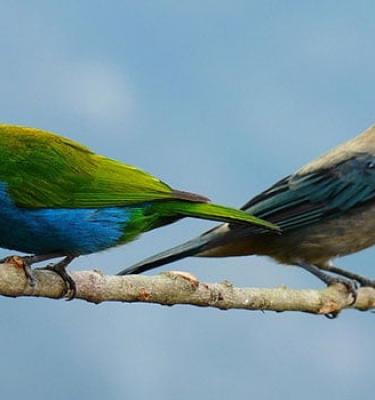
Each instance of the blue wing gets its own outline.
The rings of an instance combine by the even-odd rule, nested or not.
[[[311,173],[291,175],[283,179],[264,192],[254,198],[241,208],[258,217],[264,218],[279,225],[284,232],[317,222],[323,218],[340,214],[375,199],[375,157],[366,153],[359,153],[332,168],[321,169]]]

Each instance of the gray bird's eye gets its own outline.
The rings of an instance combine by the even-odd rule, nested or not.
[[[366,165],[367,168],[370,169],[371,169],[375,168],[375,162],[373,161],[368,161]]]

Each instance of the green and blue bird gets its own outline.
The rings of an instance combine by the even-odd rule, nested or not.
[[[329,285],[340,281],[353,290],[357,284],[375,287],[375,281],[335,266],[332,261],[334,258],[357,252],[375,244],[375,124],[358,136],[334,149],[278,182],[246,203],[241,209],[260,218],[264,218],[280,227],[283,233],[279,235],[271,232],[258,232],[246,227],[225,223],[183,244],[153,256],[120,272],[120,275],[140,273],[189,256],[204,257],[221,257],[251,255],[269,256],[280,263],[299,266],[312,273]],[[336,278],[343,275],[344,279]]]
[[[75,293],[75,283],[66,271],[66,266],[78,256],[97,252],[132,241],[142,233],[176,221],[184,217],[189,217],[243,224],[268,230],[278,229],[274,225],[241,211],[209,203],[207,198],[196,194],[175,190],[155,177],[133,166],[98,155],[81,145],[64,137],[42,130],[19,126],[2,124],[0,128],[0,247],[31,254],[17,259],[25,270],[31,284],[36,284],[30,266],[35,263],[55,258],[62,257],[62,261],[46,267],[61,275],[73,297]],[[10,257],[2,261],[14,261],[16,257]]]

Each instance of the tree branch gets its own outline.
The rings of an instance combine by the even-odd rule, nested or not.
[[[338,285],[320,290],[312,290],[308,289],[298,290],[282,287],[270,289],[252,288],[235,288],[229,282],[217,283],[201,283],[193,276],[187,273],[171,272],[162,273],[156,276],[133,275],[121,277],[104,275],[98,271],[84,271],[82,272],[70,272],[77,285],[77,294],[76,298],[97,304],[106,301],[155,303],[164,305],[187,304],[204,307],[212,307],[226,310],[231,309],[264,310],[281,312],[286,311],[296,311],[320,314],[336,314],[346,308],[353,308],[363,311],[375,309],[375,288],[359,288],[356,303],[352,305],[353,299],[344,286]],[[64,285],[60,277],[53,272],[34,270],[38,285],[34,288],[30,287],[22,269],[12,264],[0,264],[0,295],[14,297],[25,296],[44,297],[57,299],[62,297],[64,290]]]

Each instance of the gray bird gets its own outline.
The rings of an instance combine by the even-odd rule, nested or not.
[[[340,282],[353,287],[354,281],[363,286],[375,286],[375,281],[336,267],[331,263],[334,258],[357,252],[375,244],[375,124],[363,133],[304,166],[296,172],[284,178],[245,204],[242,209],[257,217],[263,218],[278,225],[282,230],[280,234],[228,223],[220,225],[196,238],[144,260],[120,272],[119,275],[137,274],[189,256],[206,257],[221,257],[251,255],[269,256],[281,264],[296,265],[312,273],[328,285]],[[349,278],[349,280],[330,275],[322,270]]]

